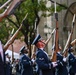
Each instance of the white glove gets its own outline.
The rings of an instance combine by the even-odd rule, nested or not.
[[[66,62],[66,58],[63,58],[63,61]]]
[[[35,59],[30,60],[34,63],[35,63]]]
[[[52,61],[53,67],[56,67],[58,65],[57,62],[53,62]]]
[[[6,61],[9,62],[9,60],[10,59],[6,58]]]

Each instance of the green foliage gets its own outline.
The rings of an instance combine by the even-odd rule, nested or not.
[[[13,32],[15,32],[17,28],[11,23],[10,24],[7,20],[7,22],[1,22],[0,25],[0,40],[1,40],[3,44],[5,44],[7,40],[8,40],[12,30],[14,27],[15,31]]]
[[[42,11],[46,11],[47,9],[45,3],[46,5],[45,1],[40,1],[39,8],[39,12],[41,10]]]
[[[55,8],[53,4],[52,6],[47,9],[48,12],[49,10],[50,14],[47,16],[53,15],[54,11],[55,13]],[[65,7],[62,7],[58,5],[57,6],[56,8],[57,12],[62,12],[60,11],[65,10]],[[67,6],[65,4],[62,5]]]
[[[41,15],[45,17],[48,16],[52,15],[54,12],[54,6],[52,5],[51,7],[47,8],[46,5],[46,1],[42,0],[38,3],[38,0],[34,0],[34,2],[31,1],[33,0],[25,0],[16,10],[14,14],[16,14],[16,15],[18,19],[20,24],[21,24],[23,19],[28,12],[27,21],[28,19],[28,25],[27,24],[25,21],[25,26],[23,26],[23,28],[24,32],[22,33],[26,33],[27,31],[27,26],[29,26],[30,26],[30,28],[28,33],[29,35],[32,29],[32,27],[34,24],[36,16],[35,11],[38,13],[40,11],[44,12],[44,13]],[[5,43],[9,38],[10,33],[14,27],[16,32],[17,28],[18,26],[19,28],[19,26],[17,19],[16,21],[14,17],[14,19],[10,16],[8,16],[10,20],[11,19],[14,23],[16,24],[14,24],[9,21],[8,20],[9,24],[7,27],[5,20],[6,22],[7,19],[6,18],[2,20],[4,21],[0,22],[0,28],[1,26],[0,35],[0,39],[5,45]],[[60,6],[57,6],[57,11],[59,12],[63,10],[64,8]],[[6,2],[8,0],[0,0],[1,5],[2,4]],[[19,38],[24,35],[20,32],[18,36],[16,37]],[[0,13],[1,13],[6,9],[2,9],[1,11],[0,9]],[[51,12],[47,15],[45,12],[47,11]]]

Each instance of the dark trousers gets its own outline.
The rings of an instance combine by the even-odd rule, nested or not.
[[[75,75],[75,73],[70,73],[70,75]]]

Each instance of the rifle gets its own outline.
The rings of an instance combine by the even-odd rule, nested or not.
[[[2,19],[9,15],[13,14],[13,13],[16,9],[23,1],[24,0],[14,0],[9,4],[11,5],[7,6],[7,8],[4,12],[0,14],[0,21],[2,21]],[[10,2],[10,0],[8,2],[1,7],[2,8]]]
[[[72,47],[73,46],[76,44],[76,43],[76,39],[74,40],[70,43]]]
[[[52,36],[55,31],[55,29],[53,29],[50,36],[49,37],[45,42],[45,45],[47,45],[50,40]]]
[[[22,24],[21,24],[17,31],[15,33],[8,41],[4,46],[4,51],[6,51],[10,44],[11,45],[13,43],[20,30],[22,28]]]
[[[1,6],[0,5],[0,10],[6,6],[10,1],[11,3],[11,0],[9,0],[6,2]]]
[[[73,33],[75,21],[75,15],[74,13],[72,24],[72,28],[67,41],[63,51],[63,56],[66,57],[68,53],[68,48],[71,47],[71,43],[70,45],[71,42]]]
[[[13,64],[14,54],[13,43],[12,45],[11,43],[12,51],[12,62]],[[14,32],[14,28],[13,28],[10,34],[9,39],[11,38]]]
[[[32,54],[31,59],[35,59],[36,55],[36,48],[34,44],[32,47]],[[37,24],[37,19],[36,17],[35,22],[34,33],[36,34],[34,34],[36,37],[37,33],[37,27],[36,22]]]
[[[7,50],[9,46],[13,43],[15,39],[22,27],[22,23],[21,24],[20,27],[18,29],[14,34],[7,42],[4,46],[3,50],[4,49],[5,52]],[[28,14],[29,13],[27,13],[23,20],[22,22],[24,21],[25,18],[26,20],[26,18]]]
[[[54,51],[52,55],[51,59],[54,63],[57,59],[57,54],[56,56],[58,49],[59,51],[59,42],[58,29],[58,13],[56,11],[56,1],[55,3],[55,14],[56,24],[56,28],[55,41],[55,46]]]

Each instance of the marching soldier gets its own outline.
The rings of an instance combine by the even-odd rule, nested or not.
[[[21,72],[20,71],[21,74],[19,75],[33,75],[32,62],[30,58],[26,55],[28,53],[28,49],[24,46],[20,49],[21,54],[20,61],[20,66],[21,70],[20,68]]]
[[[73,51],[73,47],[70,47],[68,50],[68,54],[69,52],[68,57],[69,69],[69,74],[71,75],[75,75],[76,73],[76,58],[73,53],[74,49]]]
[[[6,69],[5,67],[6,71],[6,75],[10,75],[10,71],[11,73],[10,68],[10,62],[9,57],[10,59],[8,52],[6,55],[5,53],[6,61]]]
[[[65,57],[61,54],[61,50],[62,50],[61,46],[59,46],[59,51],[57,51],[57,64],[58,64],[56,68],[56,71],[57,75],[68,75],[67,64],[67,62],[66,57]]]
[[[0,55],[0,75],[4,75],[4,62],[2,60],[1,53]]]
[[[53,70],[52,72],[53,67],[56,67],[57,65],[57,63],[55,62],[51,62],[48,55],[45,51],[44,49],[45,45],[45,41],[43,40],[39,34],[38,34],[34,40],[32,44],[33,44],[37,47],[36,58],[36,62],[38,65],[38,75],[53,75]]]
[[[4,70],[5,72],[5,65],[4,58],[4,54],[1,42],[0,40],[0,75],[5,75]],[[3,57],[2,59],[2,55],[3,53]]]

